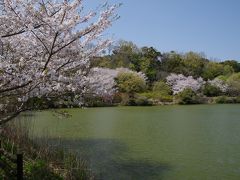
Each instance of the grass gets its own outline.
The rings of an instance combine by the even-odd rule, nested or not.
[[[24,162],[24,179],[31,180],[59,180],[63,179],[72,180],[90,180],[94,178],[90,170],[86,166],[85,162],[77,157],[74,153],[67,152],[61,149],[54,147],[49,144],[47,136],[43,139],[39,140],[34,139],[31,135],[32,129],[29,122],[17,121],[9,123],[1,129],[1,137],[2,147],[9,152],[14,154],[18,151],[23,152]],[[4,178],[3,172],[0,172],[0,179]]]

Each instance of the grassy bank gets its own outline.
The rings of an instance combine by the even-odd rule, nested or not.
[[[73,180],[81,180],[94,179],[94,178],[90,171],[86,166],[83,160],[79,159],[74,153],[66,152],[63,149],[55,148],[49,144],[47,138],[39,139],[34,139],[31,135],[31,127],[27,127],[30,125],[23,122],[11,122],[2,128],[1,135],[1,139],[2,147],[7,151],[14,154],[20,151],[23,153],[23,158],[24,164],[23,168],[24,174],[24,179],[31,180],[58,180],[62,179]],[[8,178],[2,170],[0,174],[0,179]]]

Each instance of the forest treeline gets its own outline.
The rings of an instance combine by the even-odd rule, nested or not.
[[[91,65],[94,67],[108,69],[126,68],[132,71],[144,73],[146,77],[146,87],[140,90],[135,88],[135,92],[127,93],[130,98],[134,96],[134,99],[151,99],[151,103],[155,101],[159,103],[163,102],[180,103],[186,104],[191,103],[203,103],[216,102],[223,103],[227,102],[234,103],[239,101],[240,89],[240,63],[236,60],[214,61],[209,59],[202,53],[193,52],[179,53],[174,51],[162,53],[153,47],[139,47],[132,42],[124,41],[119,41],[117,45],[116,45],[102,56],[100,57],[96,57]],[[118,92],[125,94],[120,96],[123,100],[126,97],[126,91],[119,89],[123,82],[116,81],[119,78],[115,78],[116,86],[118,88]],[[125,81],[129,81],[131,79],[125,77]],[[129,83],[125,83],[125,87],[129,85]],[[208,97],[219,97],[214,99]],[[133,77],[130,81],[135,81]],[[144,103],[148,104],[149,102],[145,102]]]
[[[137,72],[141,71],[146,75],[150,84],[156,81],[162,80],[167,77],[170,73],[181,74],[185,76],[193,76],[194,78],[201,77],[205,80],[211,80],[221,75],[228,76],[234,73],[240,72],[240,63],[236,60],[227,60],[219,62],[210,60],[202,53],[197,53],[192,51],[184,53],[179,53],[174,51],[162,53],[153,47],[146,47],[138,48],[134,43],[126,41],[120,41],[117,45],[113,47],[111,54],[96,58],[93,62],[93,66],[109,68],[114,69],[121,67],[125,67]]]
[[[88,75],[89,79],[85,90],[81,97],[68,92],[60,97],[48,99],[44,98],[35,98],[29,103],[34,103],[34,106],[46,108],[65,107],[73,107],[86,106],[90,107],[101,106],[128,105],[154,105],[177,104],[195,104],[218,103],[240,103],[240,63],[236,60],[214,61],[209,59],[202,53],[193,52],[179,53],[174,51],[162,53],[153,47],[139,47],[132,42],[124,41],[119,41],[116,45],[109,49],[109,51],[104,51],[101,56],[94,57],[91,61],[90,68]],[[81,103],[76,100],[81,98]]]

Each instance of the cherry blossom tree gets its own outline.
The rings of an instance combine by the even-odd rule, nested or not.
[[[29,99],[37,97],[45,97],[50,98],[61,95],[67,92],[81,94],[85,91],[87,86],[90,60],[101,52],[110,45],[111,41],[103,36],[103,32],[119,17],[115,14],[116,8],[120,5],[111,5],[105,4],[94,11],[84,12],[84,0],[1,0],[0,3],[0,102],[0,125],[10,120],[21,112],[25,110],[33,108],[29,103]]]
[[[96,68],[92,68],[89,74],[89,77],[88,92],[97,96],[103,96],[107,95],[112,96],[115,92],[116,94],[117,89],[115,88],[116,84],[114,78],[116,78],[118,74],[118,70],[113,69],[94,67]]]
[[[167,80],[167,84],[172,87],[173,94],[177,94],[183,91],[184,89],[189,88],[196,92],[197,91],[200,89],[205,82],[200,76],[198,79],[194,79],[192,76],[185,77],[184,75],[180,74],[171,74],[166,78]]]
[[[137,76],[142,79],[143,79],[144,83],[147,79],[145,73],[133,71],[127,68],[119,68],[115,69],[101,68],[97,67],[91,69],[89,75],[89,85],[87,89],[89,92],[97,96],[108,96],[112,97],[118,90],[116,87],[116,83],[115,79],[119,74],[124,73],[131,73]]]
[[[226,93],[228,91],[229,87],[229,85],[222,80],[217,77],[218,78],[216,78],[212,80],[208,80],[208,83],[211,84],[211,85],[216,87],[220,89],[221,92]]]

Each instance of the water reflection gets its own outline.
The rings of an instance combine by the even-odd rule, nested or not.
[[[113,180],[117,179],[130,180],[134,179],[139,180],[143,180],[162,179],[165,172],[170,170],[171,168],[169,164],[157,162],[146,160],[126,158],[126,156],[128,153],[128,147],[124,144],[117,140],[103,139],[63,139],[58,146],[67,150],[73,151],[77,153],[79,157],[82,157],[87,160],[88,165],[93,172],[97,180]],[[55,144],[60,140],[53,138],[49,140],[50,144]]]

